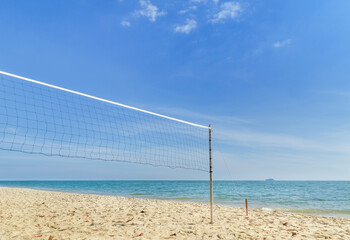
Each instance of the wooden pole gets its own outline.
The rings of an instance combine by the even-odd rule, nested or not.
[[[245,201],[246,207],[246,216],[248,216],[248,202],[246,197]]]
[[[210,205],[211,219],[210,223],[213,224],[213,188],[212,171],[212,138],[212,129],[210,124],[209,126],[209,163],[210,181]]]

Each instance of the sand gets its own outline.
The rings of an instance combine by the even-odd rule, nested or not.
[[[214,207],[215,224],[209,224],[209,205],[195,203],[177,202],[164,200],[144,199],[69,193],[10,188],[0,187],[0,240],[15,239],[63,239],[163,239],[297,239],[350,239],[350,219],[288,213],[279,211],[266,211],[259,209],[252,209],[247,217],[243,208],[238,208],[219,206]]]

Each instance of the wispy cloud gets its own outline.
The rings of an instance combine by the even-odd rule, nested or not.
[[[194,29],[197,27],[197,22],[195,20],[191,19],[187,19],[186,22],[187,23],[183,25],[179,25],[175,27],[175,32],[183,33],[188,34]]]
[[[350,97],[350,91],[334,90],[314,90],[316,91],[312,91],[320,94],[326,94],[333,95],[337,96]]]
[[[141,9],[136,11],[135,14],[139,16],[144,16],[148,18],[151,22],[155,22],[157,18],[158,17],[166,15],[166,12],[164,11],[160,11],[159,8],[151,3],[150,0],[140,0],[139,3],[141,7]]]
[[[256,122],[251,120],[233,116],[216,116],[195,112],[181,108],[171,108],[157,107],[156,111],[182,119],[186,119],[198,123],[203,124],[203,122],[212,123],[214,126],[213,137],[225,145],[245,147],[257,150],[262,149],[276,151],[276,149],[281,152],[296,151],[315,153],[326,153],[324,152],[335,154],[350,154],[350,148],[348,147],[350,143],[350,131],[341,129],[336,131],[326,132],[320,135],[308,138],[299,135],[267,132],[262,130],[255,130],[260,125]]]
[[[306,151],[317,153],[327,152],[332,153],[337,153],[350,154],[349,143],[350,145],[350,140],[347,136],[347,131],[326,133],[322,138],[318,137],[317,139],[313,138],[309,139],[307,138],[289,135],[262,132],[229,128],[215,130],[216,138],[230,145],[250,147],[257,149],[258,148],[262,148],[279,149],[281,152],[287,149],[291,150]]]
[[[190,2],[197,3],[204,3],[208,1],[206,0],[190,0]]]
[[[249,119],[244,119],[240,117],[232,116],[212,115],[195,112],[184,108],[159,107],[159,106],[151,110],[157,112],[161,112],[159,113],[182,119],[186,119],[190,121],[204,125],[208,124],[206,123],[211,123],[215,125],[234,126],[244,124],[255,125],[255,122],[254,122]],[[145,106],[141,106],[147,109],[149,107]]]
[[[197,6],[191,6],[187,8],[182,10],[178,11],[179,14],[184,14],[191,11],[197,10]]]
[[[239,145],[243,145],[259,147],[271,147],[299,149],[305,150],[310,149],[314,150],[318,148],[319,144],[317,144],[312,141],[292,136],[279,134],[275,134],[260,132],[245,130],[246,131],[229,129],[220,130],[216,131],[216,137],[228,143]]]
[[[273,44],[273,47],[278,48],[280,48],[291,44],[292,43],[292,39],[286,39],[288,40],[280,41],[279,41]]]
[[[124,20],[123,21],[122,20],[120,24],[125,27],[130,27],[131,25],[132,24],[128,21]]]
[[[220,6],[220,10],[215,14],[211,20],[214,23],[222,22],[227,19],[232,19],[237,18],[242,11],[241,5],[237,2],[232,1],[230,2],[226,2],[221,4]]]

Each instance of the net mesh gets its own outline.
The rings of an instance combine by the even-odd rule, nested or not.
[[[135,110],[93,99],[72,93],[30,82],[6,75],[0,74],[0,148],[6,150],[74,158],[83,158],[97,160],[130,162],[158,166],[165,166],[173,168],[183,168],[208,171],[208,129],[195,126]]]

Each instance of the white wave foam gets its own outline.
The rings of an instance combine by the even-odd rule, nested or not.
[[[262,207],[261,210],[266,211],[272,211],[274,210],[266,207]]]

